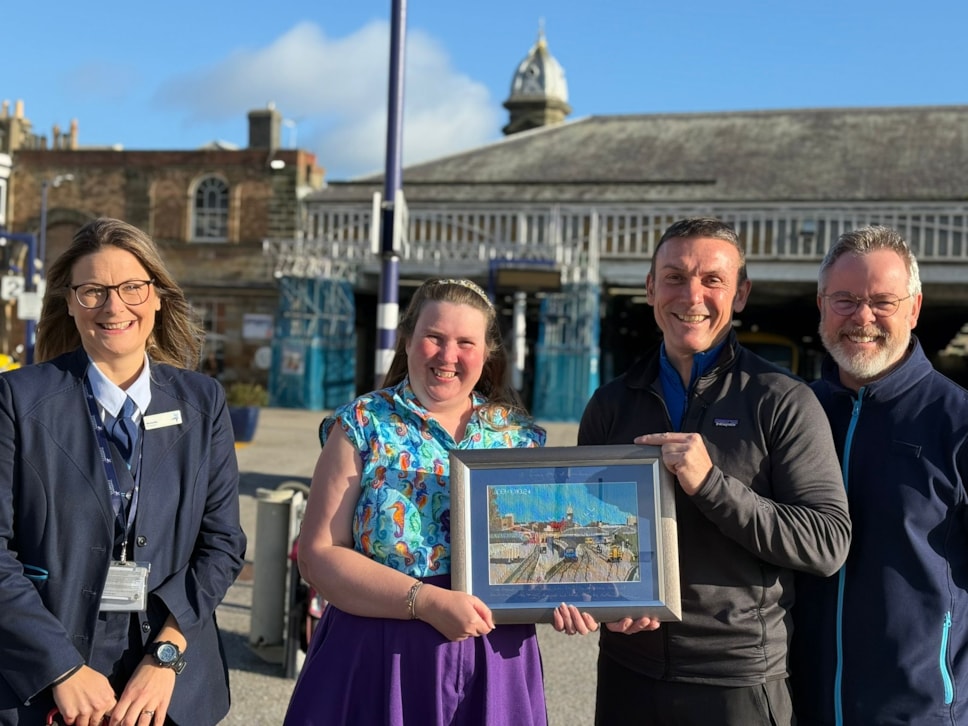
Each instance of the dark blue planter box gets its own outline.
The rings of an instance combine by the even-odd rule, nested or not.
[[[256,406],[240,407],[233,407],[229,406],[229,411],[236,442],[251,442],[254,437],[258,421],[260,408]]]

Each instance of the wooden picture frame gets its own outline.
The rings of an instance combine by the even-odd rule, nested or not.
[[[681,621],[680,590],[674,480],[661,461],[659,447],[631,445],[461,450],[450,451],[452,588],[479,596],[492,611],[496,623],[528,623],[551,622],[554,609],[563,601],[593,615],[600,622],[647,616],[666,621]]]

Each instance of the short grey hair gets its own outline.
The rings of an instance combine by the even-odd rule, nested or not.
[[[827,252],[821,263],[818,275],[818,293],[824,295],[829,268],[843,255],[850,254],[861,256],[880,250],[890,250],[899,255],[904,262],[908,273],[908,294],[914,296],[921,293],[921,284],[917,260],[909,245],[898,231],[893,228],[882,225],[870,225],[843,233]]]

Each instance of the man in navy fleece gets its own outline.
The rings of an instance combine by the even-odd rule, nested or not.
[[[828,353],[820,379],[811,385],[829,417],[841,463],[854,530],[847,562],[838,574],[828,578],[798,575],[791,667],[795,709],[800,725],[870,726],[874,724],[968,724],[968,395],[964,389],[934,370],[913,333],[923,301],[917,261],[898,231],[874,225],[843,234],[821,262],[817,300],[821,315],[820,334]]]

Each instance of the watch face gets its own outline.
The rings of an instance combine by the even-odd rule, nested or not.
[[[169,643],[164,643],[159,645],[156,652],[157,659],[162,663],[172,663],[178,658],[178,651],[176,647]]]

